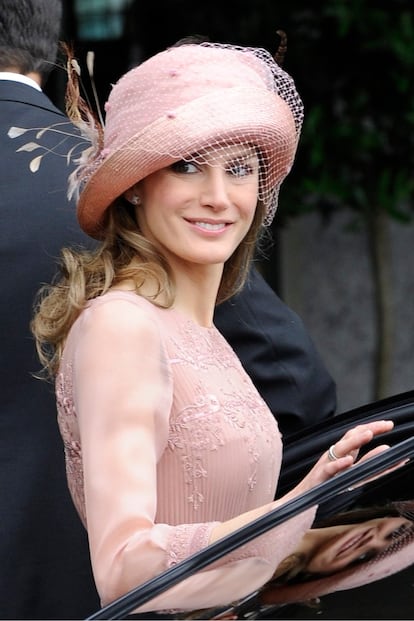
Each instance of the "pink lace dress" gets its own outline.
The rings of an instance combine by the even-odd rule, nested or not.
[[[95,581],[103,606],[209,544],[210,531],[216,524],[271,501],[274,496],[281,462],[282,444],[276,422],[226,341],[216,329],[200,327],[174,309],[161,309],[131,292],[112,291],[91,302],[72,327],[67,341],[56,384],[59,425],[65,448],[68,482],[74,503],[88,532]],[[305,530],[311,526],[314,514],[311,510],[247,544],[144,605],[140,610],[193,609],[228,603],[253,591],[269,579],[278,563],[294,549]]]

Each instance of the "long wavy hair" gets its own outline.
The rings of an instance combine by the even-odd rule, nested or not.
[[[41,288],[36,296],[31,329],[35,339],[39,358],[43,368],[38,377],[53,379],[57,373],[66,339],[71,327],[90,300],[102,295],[112,287],[126,280],[131,280],[135,283],[137,292],[145,280],[150,279],[157,283],[156,293],[149,300],[159,306],[158,295],[163,294],[164,305],[167,309],[174,303],[175,287],[172,273],[164,256],[141,234],[131,205],[122,196],[107,211],[104,238],[93,250],[62,249],[56,277],[52,283]],[[262,231],[265,208],[259,200],[251,227],[243,240],[225,264],[217,298],[217,305],[236,294],[243,286]]]

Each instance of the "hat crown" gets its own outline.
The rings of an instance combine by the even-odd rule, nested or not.
[[[127,141],[130,136],[139,132],[158,119],[165,117],[173,118],[180,107],[208,95],[215,91],[219,97],[220,90],[233,88],[250,89],[261,89],[265,91],[276,91],[276,84],[272,71],[272,65],[279,69],[267,51],[250,48],[240,48],[217,44],[186,44],[165,50],[144,62],[124,75],[114,86],[106,103],[105,147],[111,151]],[[257,55],[257,51],[267,56],[268,65]]]

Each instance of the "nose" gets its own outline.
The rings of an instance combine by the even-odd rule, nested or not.
[[[207,166],[206,169],[201,190],[200,201],[203,206],[209,207],[215,211],[222,211],[228,208],[231,204],[230,193],[230,184],[224,169],[218,166]]]

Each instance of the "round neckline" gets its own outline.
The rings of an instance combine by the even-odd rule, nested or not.
[[[173,306],[171,307],[163,310],[168,310],[172,311],[180,318],[185,321],[190,323],[198,328],[198,329],[203,330],[211,331],[216,329],[213,323],[209,326],[204,326],[195,321],[192,317],[189,316],[182,311]]]
[[[111,288],[103,295],[112,294],[120,294],[131,296],[144,300],[154,308],[154,309],[167,312],[167,311],[172,312],[183,321],[185,321],[193,325],[201,330],[213,331],[217,330],[213,322],[211,326],[204,326],[195,321],[193,318],[186,314],[182,311],[173,306],[166,308],[157,305],[152,302],[146,297],[141,295],[135,291],[131,290]]]

